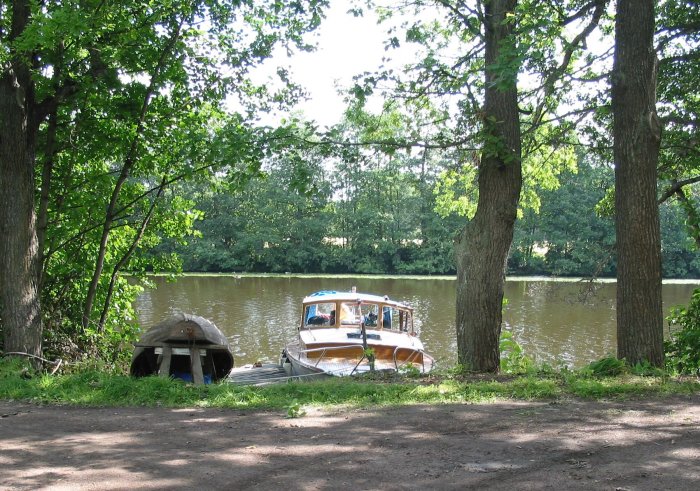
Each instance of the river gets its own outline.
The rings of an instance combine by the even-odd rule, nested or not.
[[[276,362],[284,343],[293,337],[301,315],[300,300],[309,293],[320,290],[350,290],[353,285],[361,292],[380,294],[411,304],[416,312],[415,322],[426,348],[443,368],[456,364],[455,305],[455,280],[446,278],[300,277],[256,277],[221,276],[185,276],[172,283],[164,277],[154,277],[155,288],[146,290],[138,297],[135,306],[140,324],[147,328],[176,312],[193,313],[211,319],[230,339],[237,367],[257,361]],[[512,331],[515,339],[523,347],[525,354],[540,363],[577,368],[608,355],[614,355],[616,350],[615,313],[615,283],[593,283],[574,281],[555,281],[536,279],[509,279],[506,283],[505,294],[508,302],[504,310],[504,328]],[[687,304],[694,288],[700,286],[698,282],[668,282],[663,285],[664,315],[675,305]]]

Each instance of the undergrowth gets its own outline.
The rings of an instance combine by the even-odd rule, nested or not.
[[[299,417],[307,406],[325,406],[362,407],[384,405],[462,403],[484,403],[509,400],[559,400],[575,397],[592,399],[623,398],[700,393],[700,382],[693,378],[675,378],[668,375],[634,373],[635,369],[606,359],[579,370],[555,370],[550,367],[541,367],[520,375],[472,375],[456,368],[419,377],[409,374],[394,374],[390,377],[382,376],[335,378],[314,382],[291,382],[261,387],[241,386],[225,383],[197,386],[177,380],[154,377],[135,378],[94,368],[58,375],[38,372],[21,359],[0,360],[0,399],[45,404],[62,404],[88,406],[210,407],[244,409],[285,409],[291,417]]]
[[[691,298],[690,304],[686,307],[675,307],[668,318],[670,333],[669,337],[664,344],[667,368],[675,373],[682,374],[692,374],[700,376],[700,289],[696,289]]]

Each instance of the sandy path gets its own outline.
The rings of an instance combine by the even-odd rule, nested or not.
[[[700,394],[695,396],[622,402],[508,403],[469,405],[417,406],[344,411],[311,409],[303,418],[287,419],[284,411],[262,412],[210,409],[118,408],[83,408],[29,405],[0,401],[0,489],[230,489],[291,490],[502,489],[700,490]]]

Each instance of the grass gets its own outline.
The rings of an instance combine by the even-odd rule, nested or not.
[[[330,379],[316,382],[292,382],[261,387],[237,386],[225,383],[197,386],[180,381],[155,377],[135,378],[96,369],[83,369],[70,374],[54,375],[34,372],[23,360],[0,360],[0,400],[12,400],[42,404],[93,406],[210,407],[244,409],[287,409],[299,406],[329,406],[362,407],[383,405],[466,403],[481,403],[516,400],[541,400],[554,401],[574,398],[601,399],[700,394],[700,381],[696,379],[682,379],[665,376],[641,376],[629,375],[597,377],[585,371],[577,372],[567,371],[515,376],[472,376],[446,372],[417,378],[398,375],[357,378]]]

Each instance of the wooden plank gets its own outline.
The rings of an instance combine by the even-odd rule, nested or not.
[[[170,346],[164,346],[162,355],[161,360],[159,366],[159,373],[160,377],[168,378],[170,375],[170,368],[172,355],[172,351]]]
[[[268,364],[261,367],[241,367],[233,369],[228,377],[228,381],[237,385],[264,385],[274,383],[286,382],[294,377],[289,377],[283,368],[278,365]]]
[[[143,343],[140,342],[132,344],[136,347],[141,347],[148,348],[153,347],[158,348],[167,346],[179,348],[190,348],[193,346],[192,343],[179,343],[163,342]],[[210,344],[195,344],[195,346],[201,349],[218,349],[229,350],[229,347],[224,345]]]
[[[193,380],[194,384],[199,385],[203,385],[204,383],[202,368],[202,363],[201,361],[199,349],[193,346],[190,350],[190,356],[192,372]]]
[[[172,355],[190,356],[191,347],[185,348],[175,347],[171,347],[172,351]],[[206,356],[207,349],[199,349],[200,357]],[[154,351],[156,355],[162,354],[162,348],[156,347]]]

